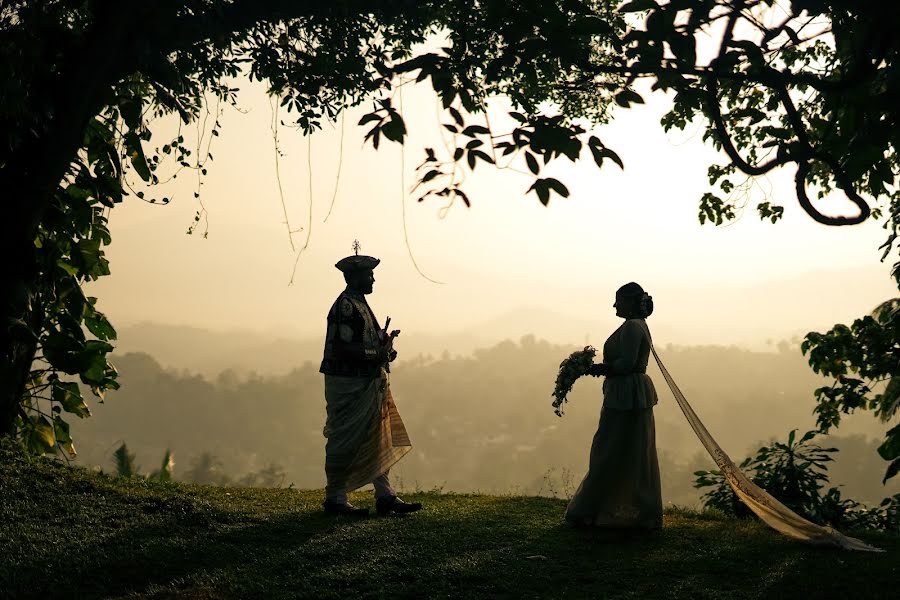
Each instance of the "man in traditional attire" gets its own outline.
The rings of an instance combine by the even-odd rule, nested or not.
[[[335,266],[343,273],[347,286],[334,302],[328,314],[326,338],[320,372],[324,374],[327,417],[323,434],[327,437],[325,466],[326,480],[324,511],[335,515],[368,516],[368,508],[357,508],[348,502],[347,493],[371,482],[374,486],[376,510],[379,515],[413,512],[421,508],[421,504],[404,502],[396,494],[389,481],[389,469],[411,450],[411,443],[392,397],[388,380],[389,364],[396,356],[391,343],[399,331],[390,333],[381,328],[365,297],[372,292],[375,279],[373,270],[380,263],[379,259],[358,254],[358,243],[354,243],[357,254],[341,259]]]

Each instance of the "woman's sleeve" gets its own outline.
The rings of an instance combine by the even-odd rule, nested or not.
[[[642,343],[646,335],[643,328],[636,321],[627,321],[623,326],[621,336],[619,340],[620,347],[619,357],[610,363],[610,374],[615,375],[622,375],[634,373]]]

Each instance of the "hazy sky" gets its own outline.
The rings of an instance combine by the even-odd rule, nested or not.
[[[403,88],[403,108],[411,134],[403,156],[399,145],[386,142],[378,152],[363,143],[365,129],[356,126],[363,109],[347,113],[340,180],[336,179],[341,136],[339,125],[307,139],[298,131],[281,126],[281,177],[291,228],[305,228],[292,236],[297,249],[305,243],[312,204],[312,236],[297,265],[294,285],[288,285],[294,262],[276,182],[271,105],[261,86],[241,82],[240,112],[226,107],[201,195],[209,216],[209,237],[184,235],[199,205],[193,197],[196,179],[186,172],[165,188],[175,199],[171,206],[153,206],[132,198],[112,211],[112,275],[89,288],[116,325],[152,321],[220,329],[249,329],[285,336],[322,336],[325,313],[344,282],[333,264],[351,251],[352,240],[359,239],[364,253],[382,258],[371,302],[380,318],[389,314],[406,337],[496,326],[498,336],[534,332],[558,342],[602,341],[616,321],[610,304],[617,286],[638,280],[654,297],[657,309],[651,320],[658,343],[735,343],[754,347],[855,318],[897,293],[876,248],[887,235],[878,222],[850,228],[828,228],[814,223],[795,203],[791,171],[761,181],[743,218],[729,227],[700,226],[696,206],[707,186],[706,167],[717,154],[701,142],[701,129],[665,134],[657,122],[669,103],[664,95],[647,96],[647,106],[616,111],[614,122],[598,129],[598,135],[625,160],[624,173],[610,162],[599,171],[590,160],[573,165],[562,159],[548,170],[569,185],[571,198],[554,197],[545,209],[528,190],[530,177],[481,164],[464,185],[474,207],[456,204],[442,216],[439,201],[417,202],[409,191],[425,145],[442,149],[436,99],[425,86]],[[785,220],[776,225],[761,222],[752,208],[765,192],[785,208]],[[410,247],[422,271],[442,284],[431,283],[416,272],[404,241],[404,204]],[[502,128],[506,106],[501,99],[492,105],[492,125]],[[172,128],[163,122],[153,143],[162,145]],[[336,205],[327,223],[323,222],[337,184]],[[309,194],[309,148],[311,152],[312,198]],[[838,198],[830,210],[844,209]]]

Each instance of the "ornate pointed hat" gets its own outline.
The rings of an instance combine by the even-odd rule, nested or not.
[[[336,268],[344,273],[348,273],[357,271],[372,270],[381,262],[379,259],[369,256],[359,254],[360,246],[359,242],[355,240],[353,245],[354,255],[348,256],[342,259],[335,264]]]

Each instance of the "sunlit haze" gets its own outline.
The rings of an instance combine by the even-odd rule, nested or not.
[[[707,190],[706,164],[722,157],[702,142],[702,130],[664,133],[658,123],[669,102],[664,95],[645,93],[648,105],[614,112],[614,121],[596,132],[625,162],[624,172],[608,160],[601,171],[592,162],[557,160],[548,171],[569,185],[571,198],[552,197],[549,208],[525,193],[532,180],[523,173],[480,164],[464,186],[474,205],[468,210],[460,202],[446,210],[433,198],[417,204],[414,171],[429,145],[443,152],[437,100],[425,87],[404,86],[402,106],[411,134],[404,149],[387,141],[376,151],[362,142],[366,129],[355,124],[368,106],[347,112],[339,179],[340,122],[309,138],[286,125],[278,128],[281,182],[290,225],[296,250],[309,243],[297,262],[293,285],[289,285],[296,256],[290,244],[276,177],[271,103],[260,86],[241,81],[240,110],[225,108],[199,202],[193,195],[198,181],[187,171],[156,195],[173,197],[170,206],[153,206],[132,197],[110,214],[114,241],[108,251],[113,274],[88,288],[118,327],[144,322],[186,325],[215,330],[250,330],[275,337],[322,337],[326,311],[344,283],[333,263],[350,252],[353,239],[359,239],[363,253],[382,258],[371,303],[380,318],[390,315],[408,349],[440,353],[446,346],[440,337],[466,333],[475,344],[531,333],[557,343],[601,343],[616,320],[611,305],[616,287],[637,280],[653,295],[657,309],[651,321],[657,343],[739,345],[755,349],[858,317],[896,292],[877,248],[887,234],[877,222],[851,228],[830,228],[816,224],[797,206],[790,172],[759,181],[740,220],[726,227],[701,226],[697,219],[698,198]],[[783,223],[761,222],[752,207],[765,195],[786,208]],[[194,236],[185,233],[202,201],[208,212],[208,238],[203,220]],[[502,129],[507,106],[500,99],[491,105],[492,126]],[[174,130],[169,122],[159,124],[153,142],[162,145]],[[829,209],[845,209],[837,198]],[[418,274],[409,251],[425,275]],[[404,205],[408,240],[404,238]]]

